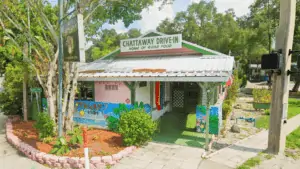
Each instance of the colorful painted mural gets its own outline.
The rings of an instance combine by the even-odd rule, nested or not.
[[[108,103],[104,102],[84,101],[75,101],[75,111],[73,120],[77,123],[96,126],[107,128],[109,122],[111,125],[114,121],[119,119],[122,112],[127,112],[124,110],[130,110],[139,107],[144,109],[146,113],[150,113],[151,112],[151,108],[149,104],[144,104],[142,103],[133,105],[129,104]]]
[[[222,113],[219,105],[215,105],[210,107],[209,127],[209,133],[212,134],[218,135],[220,130],[221,125]],[[197,106],[196,109],[196,128],[197,132],[205,133],[206,125],[206,106]]]

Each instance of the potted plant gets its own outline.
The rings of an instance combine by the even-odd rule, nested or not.
[[[270,109],[271,97],[271,90],[265,89],[253,89],[253,92],[252,92],[254,100],[253,105],[254,109],[258,110],[263,109]]]

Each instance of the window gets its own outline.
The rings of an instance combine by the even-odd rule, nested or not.
[[[105,90],[118,90],[118,85],[105,85]]]
[[[76,93],[75,99],[78,100],[93,100],[94,98],[94,82],[78,82],[78,87],[79,93]]]
[[[139,87],[147,87],[147,83],[148,82],[144,81],[139,83]]]

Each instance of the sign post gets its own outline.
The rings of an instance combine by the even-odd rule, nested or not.
[[[83,127],[83,134],[84,148],[85,165],[85,169],[89,169],[89,159],[88,144],[87,129],[87,127]]]

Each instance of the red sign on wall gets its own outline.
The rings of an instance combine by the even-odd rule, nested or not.
[[[157,110],[161,110],[160,99],[161,95],[160,97],[161,94],[160,91],[160,82],[155,82],[155,102]]]

